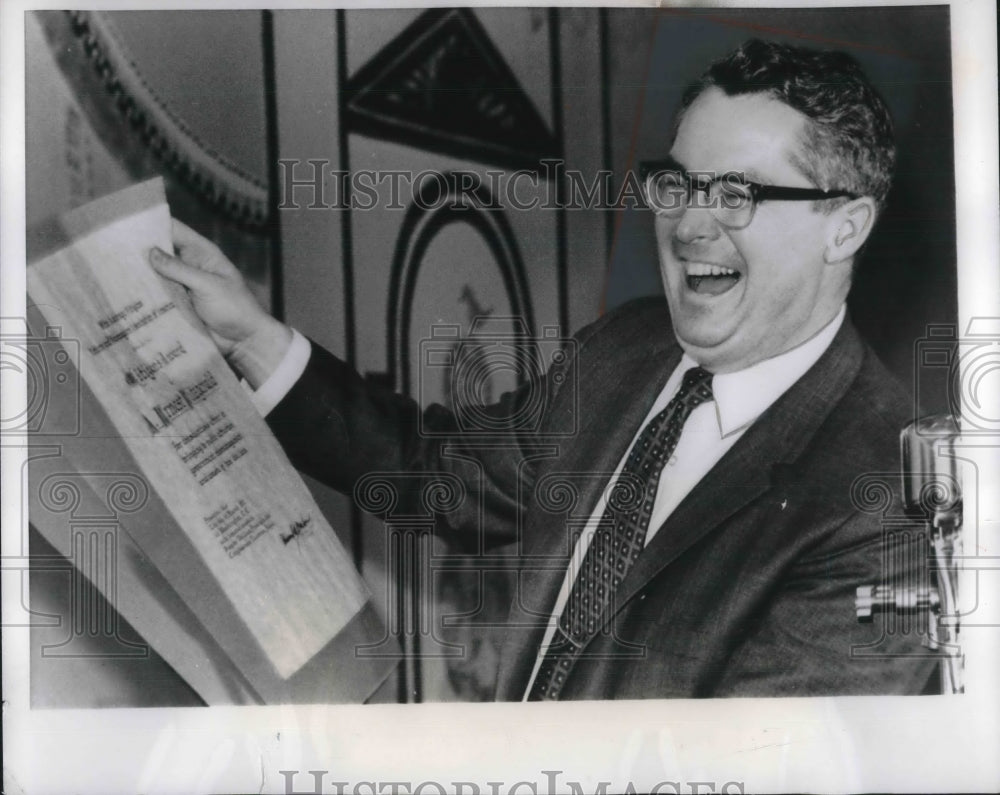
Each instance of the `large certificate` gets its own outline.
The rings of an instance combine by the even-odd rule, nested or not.
[[[129,529],[134,539],[199,619],[209,621],[219,606],[205,600],[206,569],[279,678],[291,678],[359,613],[369,596],[349,557],[250,400],[187,303],[183,289],[162,280],[147,263],[151,246],[171,251],[170,218],[161,180],[155,179],[100,199],[29,232],[28,292],[32,302],[52,326],[59,326],[62,340],[78,344],[80,377],[100,404],[143,477],[174,520],[161,526]]]

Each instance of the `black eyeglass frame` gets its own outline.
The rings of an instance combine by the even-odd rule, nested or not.
[[[713,183],[735,180],[741,186],[748,189],[751,202],[751,209],[748,221],[741,226],[732,228],[745,228],[753,219],[757,205],[765,201],[813,201],[846,197],[852,199],[860,198],[858,194],[842,190],[825,190],[818,188],[805,188],[769,185],[746,180],[740,172],[731,171],[709,180],[707,174],[691,173],[684,169],[674,159],[640,160],[639,171],[648,204],[655,205],[649,198],[649,185],[651,177],[667,172],[679,175],[685,182],[687,193],[685,207],[689,205],[694,191],[707,193]],[[665,209],[651,206],[652,212],[662,215],[669,215]],[[684,208],[679,207],[676,214],[680,215]]]

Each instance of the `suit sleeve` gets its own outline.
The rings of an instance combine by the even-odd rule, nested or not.
[[[448,514],[445,532],[469,526],[481,506],[493,541],[503,543],[515,525],[519,444],[514,439],[500,455],[486,457],[475,454],[462,458],[448,455],[448,442],[461,443],[461,434],[453,414],[437,404],[422,414],[414,401],[365,381],[354,370],[318,345],[313,344],[310,360],[302,376],[268,416],[266,420],[297,469],[350,496],[361,478],[378,472],[395,490],[400,503],[393,509],[399,513],[419,513],[420,485],[441,476],[462,481],[464,494],[463,505]],[[520,399],[518,394],[510,394],[493,410],[500,411],[510,402]]]
[[[311,343],[311,356],[302,376],[267,416],[267,422],[297,469],[350,496],[362,477],[375,473],[421,475],[431,478],[440,473],[463,483],[465,498],[458,509],[448,513],[438,531],[459,546],[476,543],[476,528],[489,546],[514,541],[525,507],[523,495],[531,493],[539,450],[546,445],[546,419],[564,391],[560,374],[554,368],[545,373],[531,373],[521,388],[504,394],[494,405],[476,407],[481,422],[497,432],[488,439],[466,432],[450,410],[436,403],[422,412],[415,401],[367,381],[348,365],[315,343]],[[632,310],[628,305],[605,315],[574,335],[574,344],[565,348],[570,366],[579,366],[573,357],[583,351],[589,340],[619,317],[627,317]],[[519,427],[516,418],[540,416],[537,426]]]
[[[478,529],[489,546],[515,540],[519,516],[524,509],[522,495],[530,492],[534,477],[534,454],[544,442],[544,429],[516,426],[517,418],[538,415],[539,396],[542,400],[541,424],[560,387],[552,373],[536,373],[519,389],[506,393],[495,404],[477,407],[477,418],[496,433],[486,439],[480,434],[469,434],[450,410],[436,403],[422,412],[415,401],[369,382],[342,361],[313,342],[310,360],[302,375],[266,419],[296,468],[350,496],[362,477],[381,472],[390,481],[416,485],[440,475],[462,483],[464,498],[458,508],[439,518],[438,531],[460,546],[476,543],[471,529]],[[420,513],[420,495],[404,493],[400,498],[410,501],[409,508]],[[577,339],[585,339],[592,331],[587,328]],[[406,505],[398,505],[396,512],[408,510]]]

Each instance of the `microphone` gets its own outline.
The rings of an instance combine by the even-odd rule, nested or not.
[[[900,436],[903,507],[909,512],[929,513],[935,527],[944,522],[961,523],[962,496],[953,446],[960,434],[957,422],[949,415],[935,415],[916,420],[904,428]]]
[[[964,693],[962,679],[964,658],[958,645],[959,617],[957,605],[958,572],[955,558],[961,554],[962,494],[954,447],[960,436],[959,424],[949,415],[936,415],[918,419],[905,427],[900,434],[902,492],[904,511],[926,522],[929,532],[929,554],[933,557],[932,586],[898,587],[889,583],[857,587],[855,603],[857,620],[870,622],[875,612],[893,612],[897,615],[929,612],[927,647],[944,652],[940,667],[942,692]]]

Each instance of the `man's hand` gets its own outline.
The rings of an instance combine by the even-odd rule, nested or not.
[[[188,289],[195,311],[205,324],[214,342],[238,372],[255,388],[259,387],[281,362],[291,341],[292,331],[265,312],[252,294],[239,271],[215,245],[184,224],[174,219],[171,226],[174,245],[179,257],[175,257],[157,248],[151,249],[149,257],[151,265],[158,273],[183,285]]]

